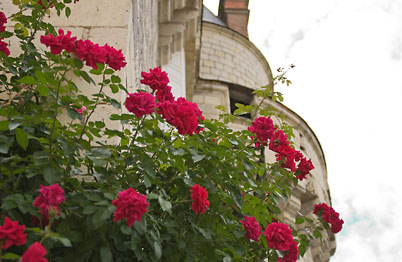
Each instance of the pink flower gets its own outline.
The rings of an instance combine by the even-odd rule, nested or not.
[[[256,134],[256,138],[258,142],[256,142],[256,146],[258,147],[260,142],[264,145],[266,146],[267,145],[267,141],[272,138],[275,129],[273,123],[272,119],[268,117],[258,117],[253,121],[252,126],[249,127],[248,130]]]
[[[10,52],[7,46],[9,45],[1,39],[0,40],[0,52],[2,52],[7,56],[11,55],[10,54]]]
[[[150,204],[146,202],[146,196],[138,193],[133,188],[129,188],[129,189],[122,191],[118,194],[118,198],[112,201],[112,204],[117,207],[114,216],[113,223],[122,219],[126,219],[129,227],[131,227],[135,221],[140,222],[143,215],[148,211],[147,208]]]
[[[187,134],[189,135],[193,135],[193,133],[199,133],[200,129],[198,129],[199,119],[204,120],[201,112],[196,104],[186,100],[186,99],[181,97],[174,101],[164,101],[157,104],[158,109],[158,113],[162,115],[162,117],[166,119],[168,123],[174,126],[178,129],[179,134],[183,135]]]
[[[314,167],[311,161],[312,160],[308,160],[304,157],[303,157],[297,167],[296,172],[296,177],[301,181],[306,178],[307,174],[313,169],[314,169]]]
[[[275,223],[268,224],[264,232],[267,242],[269,248],[273,248],[279,250],[284,251],[288,250],[294,241],[292,234],[292,230],[290,229],[288,225],[281,223],[273,222]]]
[[[48,47],[50,46],[51,53],[56,55],[61,53],[64,49],[68,52],[72,52],[74,50],[76,37],[71,37],[71,31],[68,31],[66,35],[64,35],[64,31],[61,29],[59,29],[59,35],[55,37],[51,34],[46,35],[42,35],[40,38],[40,42]]]
[[[43,257],[46,255],[46,249],[38,242],[34,242],[23,254],[21,260],[21,262],[47,262],[47,259]]]
[[[13,221],[6,216],[4,220],[4,222],[3,226],[0,226],[0,240],[2,240],[2,249],[6,249],[12,245],[22,245],[26,243],[26,234],[24,234],[25,226],[26,225],[20,225],[19,226],[18,221]]]
[[[296,262],[298,257],[299,252],[298,249],[297,242],[295,241],[293,241],[285,255],[284,254],[283,258],[278,258],[278,262]]]
[[[33,204],[33,206],[38,206],[40,209],[40,213],[48,219],[49,217],[49,211],[57,211],[57,214],[60,215],[60,210],[59,205],[63,202],[65,201],[64,192],[64,190],[57,184],[52,184],[54,185],[46,186],[40,185],[40,191],[39,189],[40,195],[35,200]]]
[[[92,41],[88,40],[78,40],[76,43],[74,53],[82,60],[86,62],[86,65],[90,66],[95,69],[97,69],[97,63],[103,63],[103,65],[106,61],[106,58],[107,52],[105,48],[93,43]]]
[[[107,64],[112,68],[115,70],[119,70],[125,66],[126,64],[124,55],[122,54],[122,50],[117,50],[113,47],[112,47],[107,44],[106,44],[102,47],[105,49],[106,57],[106,64]]]
[[[198,214],[198,213],[202,214],[208,209],[209,205],[208,197],[208,193],[206,189],[202,187],[198,184],[197,184],[193,186],[192,187],[190,191],[191,193],[191,199],[193,200],[192,207],[194,213]]]
[[[248,240],[253,239],[253,240],[258,242],[260,240],[258,239],[261,234],[261,228],[255,217],[251,217],[245,216],[245,219],[240,221],[243,225],[243,226],[246,231],[246,236]]]
[[[74,108],[74,110],[80,114],[80,115],[84,115],[82,114],[86,111],[86,107],[84,106],[80,107],[82,108]],[[70,108],[73,109],[73,105],[74,104],[70,104]]]
[[[134,93],[128,94],[128,97],[126,98],[125,105],[128,111],[135,114],[137,118],[139,118],[147,114],[151,114],[153,113],[156,106],[155,102],[155,98],[152,94],[144,92],[140,92],[138,93]]]
[[[169,82],[169,81],[167,73],[163,71],[158,67],[153,68],[155,69],[150,69],[150,73],[142,72],[141,75],[143,78],[140,82],[145,85],[148,85],[151,89],[155,91],[156,90],[166,88]]]
[[[339,213],[338,213],[331,207],[324,203],[320,203],[322,204],[316,204],[313,213],[317,215],[317,216],[321,216],[324,221],[330,224],[331,224],[331,230],[334,234],[339,232],[342,228],[342,226],[344,222],[343,220],[339,218]]]

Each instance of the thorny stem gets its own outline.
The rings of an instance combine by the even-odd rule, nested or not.
[[[51,129],[51,133],[49,137],[49,156],[51,159],[52,155],[52,151],[53,141],[54,131],[58,113],[58,106],[59,108],[58,102],[60,94],[60,90],[62,81],[63,81],[65,76],[68,71],[68,70],[69,69],[65,70],[61,77],[60,81],[59,81],[57,89],[56,98],[55,104],[56,104],[55,112],[53,117],[53,121]]]
[[[104,83],[106,75],[105,72],[102,76],[102,81],[101,86],[99,91],[93,108],[86,118],[80,135],[78,141],[78,143],[80,143],[84,134],[88,123],[90,118],[94,112],[96,108],[99,103],[100,95],[102,92],[104,87]],[[69,173],[71,169],[71,164],[73,160],[73,155],[70,155],[66,170],[66,173]]]

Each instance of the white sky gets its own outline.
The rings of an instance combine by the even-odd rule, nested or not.
[[[292,87],[278,89],[285,94],[284,104],[304,118],[316,134],[323,148],[326,158],[333,206],[341,215],[345,222],[343,231],[337,235],[337,250],[330,262],[357,262],[402,261],[402,173],[398,166],[402,158],[402,117],[402,0],[284,0],[277,1],[259,0],[250,0],[249,7],[250,11],[249,30],[250,40],[264,53],[275,75],[277,67],[286,67],[293,62],[296,66],[288,75],[293,83]],[[213,12],[217,12],[219,0],[204,0],[204,4]]]

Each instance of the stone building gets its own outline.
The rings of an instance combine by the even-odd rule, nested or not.
[[[256,102],[251,91],[262,86],[272,83],[273,77],[269,64],[263,55],[248,38],[247,28],[249,13],[247,0],[221,0],[218,17],[213,14],[206,8],[202,6],[202,0],[83,0],[74,5],[70,5],[72,12],[69,18],[52,14],[48,17],[56,27],[72,31],[73,35],[83,39],[89,39],[100,44],[108,43],[118,49],[122,49],[128,65],[118,73],[129,91],[133,92],[140,87],[140,73],[158,65],[168,72],[175,97],[183,96],[197,103],[206,118],[217,117],[219,113],[214,106],[223,105],[229,112],[234,103],[252,104]],[[293,189],[292,197],[282,207],[283,211],[282,216],[287,223],[292,223],[299,214],[308,214],[312,212],[315,203],[323,202],[331,203],[324,154],[317,137],[305,121],[293,111],[280,103],[267,101],[265,105],[273,108],[284,115],[287,123],[295,127],[294,146],[311,159],[315,167],[310,176]],[[319,262],[328,261],[335,251],[335,236],[329,231],[323,237],[323,241],[316,240],[300,261],[314,261]],[[2,0],[0,4],[0,10],[9,14],[18,11],[9,1]],[[108,117],[115,109],[108,105],[102,105],[104,113],[95,117],[108,123]],[[233,128],[246,128],[244,121],[239,120],[234,123]],[[114,98],[123,103],[125,99],[124,94],[113,94]],[[267,161],[273,158],[272,154],[266,152]],[[7,26],[13,26],[11,21]]]

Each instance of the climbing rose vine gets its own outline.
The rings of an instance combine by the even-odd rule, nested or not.
[[[0,261],[42,262],[51,261],[123,261],[253,261],[260,260],[292,262],[303,256],[313,240],[319,238],[328,241],[328,235],[341,231],[343,221],[328,203],[317,204],[315,210],[305,210],[291,223],[286,224],[281,221],[281,207],[291,196],[293,188],[302,180],[311,179],[310,173],[314,168],[312,161],[300,151],[296,150],[291,139],[293,129],[285,122],[274,122],[281,116],[262,106],[264,101],[281,97],[270,85],[255,90],[255,98],[260,101],[259,105],[238,105],[234,115],[228,113],[228,109],[218,107],[222,112],[219,119],[207,119],[203,114],[201,106],[182,97],[174,97],[167,73],[157,66],[142,72],[140,83],[129,83],[127,78],[122,79],[130,70],[124,71],[127,64],[123,52],[107,43],[101,46],[90,39],[79,39],[63,27],[56,31],[46,17],[70,15],[73,3],[78,8],[82,2],[66,0],[13,0],[20,11],[14,14],[0,13],[0,236],[1,250]],[[229,125],[243,112],[256,116],[254,120],[242,119],[244,130],[232,130]],[[267,163],[264,151],[272,151],[277,160]],[[7,20],[14,21],[6,26]],[[132,87],[140,85],[137,91]]]

